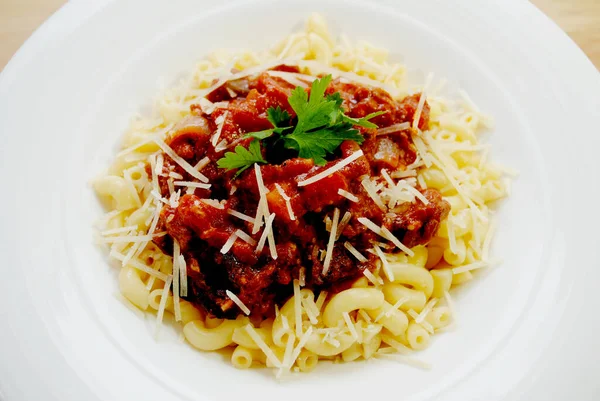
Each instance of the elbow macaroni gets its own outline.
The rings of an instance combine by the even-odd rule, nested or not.
[[[334,295],[333,297],[325,307],[323,314],[323,320],[326,326],[331,327],[335,327],[343,318],[343,313],[347,313],[359,309],[364,309],[366,310],[379,308],[383,305],[384,297],[380,291],[374,288],[352,288]]]
[[[188,322],[183,329],[184,336],[189,343],[200,350],[209,351],[221,349],[233,344],[233,336],[234,330],[243,326],[248,323],[248,319],[244,317],[239,317],[235,320],[226,320],[222,322],[217,326],[212,328],[207,327],[203,320],[196,320]]]

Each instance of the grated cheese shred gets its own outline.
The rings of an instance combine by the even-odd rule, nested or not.
[[[358,339],[358,334],[348,312],[343,312],[342,315],[346,325],[350,332],[354,340],[357,341]]]
[[[224,114],[218,117],[218,125],[216,133],[213,136],[211,142],[214,148],[215,147],[216,147],[219,142],[220,137],[226,120],[229,114],[229,110],[226,110]]]
[[[359,158],[364,155],[362,150],[360,150],[355,152],[351,155],[343,159],[332,166],[305,180],[298,182],[298,186],[300,187],[312,184],[338,171],[353,162]]]
[[[382,267],[385,274],[389,281],[392,282],[394,281],[394,275],[389,265],[389,263],[385,255],[382,250],[378,246],[374,246],[373,248],[380,259],[382,263]]]
[[[359,202],[359,198],[347,191],[341,188],[337,191],[339,195],[344,197],[349,200],[356,203]]]
[[[181,167],[189,174],[200,181],[208,184],[208,178],[197,170],[181,157],[170,147],[161,139],[155,138],[155,143],[176,163]]]
[[[282,364],[271,349],[260,336],[252,326],[249,322],[245,327],[245,329],[248,334],[256,344],[266,356],[274,366],[278,368],[282,366]]]
[[[228,209],[227,213],[244,221],[255,224],[254,223],[255,221],[255,219],[249,216],[239,212],[232,209]]]
[[[378,129],[377,131],[377,135],[385,135],[405,130],[410,128],[410,123],[408,122],[402,122],[404,123],[399,123],[383,128]]]
[[[237,295],[228,290],[226,290],[226,295],[241,309],[244,314],[249,315],[250,315],[250,309],[241,301]]]
[[[273,221],[275,217],[274,213],[268,217],[267,222],[265,226],[265,228],[260,238],[257,246],[255,252],[258,253],[262,252],[263,248],[268,236],[272,226]]]
[[[225,254],[229,252],[229,251],[233,246],[238,237],[236,233],[237,232],[233,232],[229,237],[220,250],[220,254]]]
[[[300,338],[302,334],[302,321],[301,314],[302,316],[301,298],[299,282],[296,278],[293,281],[294,305],[294,312],[296,337]]]
[[[278,192],[282,198],[283,198],[291,221],[295,221],[297,219],[296,218],[291,205],[291,199],[285,192],[281,186],[277,183],[276,182],[275,186]]]
[[[243,231],[239,229],[238,228],[235,232],[235,235],[239,238],[251,245],[256,245],[257,243],[255,240],[246,233]]]
[[[378,287],[384,284],[383,279],[380,278],[382,277],[375,276],[368,268],[364,268],[366,269],[363,269],[363,274],[371,283],[377,287]]]
[[[344,247],[358,260],[363,263],[367,262],[368,259],[357,250],[352,244],[347,241],[344,243]]]
[[[343,216],[337,227],[335,240],[337,241],[341,235],[342,235],[343,231],[349,222],[352,216],[352,214],[348,211],[346,211]]]
[[[335,208],[334,212],[333,217],[332,225],[327,247],[325,259],[323,266],[322,275],[325,276],[328,272],[331,261],[333,255],[333,251],[338,225],[339,216],[340,212],[338,208]]]

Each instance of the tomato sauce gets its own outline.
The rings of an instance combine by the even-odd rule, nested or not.
[[[169,233],[153,241],[166,253],[172,253],[174,238],[178,241],[187,264],[189,290],[186,299],[218,317],[233,318],[241,312],[224,291],[231,290],[251,311],[252,316],[271,316],[274,312],[274,305],[283,303],[292,293],[292,280],[299,277],[300,268],[304,267],[306,274],[306,286],[315,290],[343,288],[362,275],[364,269],[375,269],[379,259],[369,251],[373,241],[388,242],[358,222],[358,217],[366,217],[378,225],[386,227],[408,247],[427,243],[437,231],[441,220],[448,215],[450,207],[437,190],[417,188],[430,202],[426,205],[418,200],[385,211],[376,205],[361,184],[362,177],[381,178],[381,170],[394,171],[403,170],[416,160],[417,151],[411,137],[417,133],[410,129],[379,136],[376,129],[359,128],[366,141],[361,145],[351,141],[343,142],[337,151],[329,157],[326,166],[316,166],[312,159],[303,159],[284,149],[263,149],[263,157],[270,163],[260,166],[270,212],[276,214],[273,229],[278,257],[274,261],[266,244],[260,253],[255,252],[256,247],[238,238],[228,252],[223,254],[219,251],[238,228],[258,241],[263,229],[252,235],[253,224],[233,216],[227,210],[234,210],[254,218],[260,197],[254,168],[250,168],[234,178],[236,171],[228,171],[217,167],[217,160],[238,145],[247,147],[251,139],[242,138],[247,133],[272,128],[266,117],[267,108],[280,107],[288,111],[293,119],[294,113],[287,100],[294,86],[282,79],[263,73],[256,77],[229,82],[211,93],[207,98],[214,102],[228,102],[225,107],[217,108],[209,115],[198,105],[191,106],[192,114],[173,129],[167,141],[176,153],[193,166],[206,156],[210,161],[200,172],[210,179],[211,189],[198,189],[181,197],[177,207],[163,206],[157,230]],[[413,120],[420,96],[416,94],[397,101],[382,89],[370,88],[336,79],[329,84],[327,93],[340,92],[346,113],[352,117],[363,117],[376,111],[387,112],[371,120],[381,128]],[[329,237],[324,220],[336,207],[342,216],[348,210],[353,216],[336,242],[327,274],[322,275],[324,254]],[[360,149],[364,152],[364,156],[313,184],[298,186],[299,182],[331,166]],[[167,175],[172,171],[182,175],[186,181],[195,179],[165,154],[163,172],[158,178],[162,196],[169,197]],[[224,120],[219,142],[224,141],[230,148],[223,150],[216,149],[210,142],[220,119]],[[347,240],[369,260],[362,264],[343,246]],[[426,130],[429,123],[429,106],[425,103],[418,126]],[[279,185],[290,199],[294,220],[289,214],[285,200],[274,185]],[[353,202],[338,194],[339,188],[358,196],[359,202]],[[219,208],[201,200],[214,198],[222,203]],[[281,66],[279,70],[298,72],[294,68]]]

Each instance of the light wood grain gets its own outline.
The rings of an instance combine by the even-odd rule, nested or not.
[[[530,0],[563,28],[584,51],[596,66],[600,69],[600,0]],[[67,1],[64,0],[0,0],[0,68],[3,68],[17,50],[38,26]]]
[[[544,12],[560,26],[578,45],[582,49],[595,65],[600,70],[600,0],[532,0],[532,3]]]

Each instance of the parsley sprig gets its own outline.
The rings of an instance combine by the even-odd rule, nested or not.
[[[259,141],[256,139],[252,141],[247,149],[239,145],[235,147],[235,151],[225,153],[224,157],[217,161],[218,167],[223,168],[227,168],[228,170],[237,169],[236,177],[255,163],[267,163],[267,161],[263,158]]]
[[[239,169],[236,176],[255,163],[268,163],[262,156],[259,142],[268,138],[275,139],[274,143],[282,141],[284,148],[297,151],[299,157],[313,159],[316,165],[324,165],[326,155],[334,152],[344,140],[353,140],[362,145],[364,138],[354,126],[359,126],[367,128],[376,128],[378,126],[368,120],[385,113],[384,111],[375,112],[361,118],[352,118],[346,115],[342,108],[343,100],[338,92],[325,96],[326,89],[332,78],[330,74],[320,79],[313,81],[311,88],[310,95],[301,87],[296,87],[287,100],[297,116],[295,126],[290,125],[291,117],[289,113],[279,107],[267,109],[267,118],[274,128],[248,134],[245,136],[254,138],[247,149],[241,146],[237,146],[234,152],[227,152],[224,157],[218,160],[218,167],[229,169]]]

